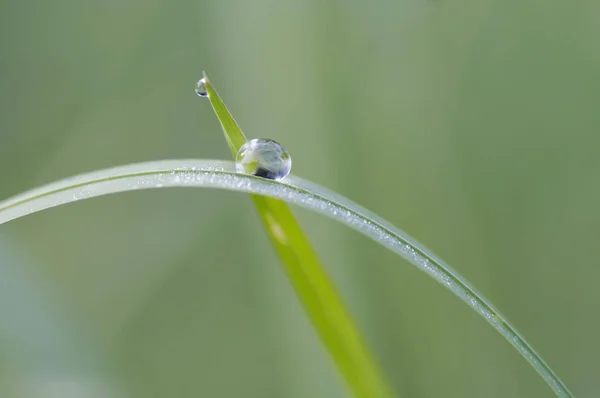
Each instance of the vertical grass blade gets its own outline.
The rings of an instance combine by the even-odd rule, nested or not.
[[[288,205],[280,200],[262,196],[251,195],[256,207],[273,245],[302,305],[325,346],[355,397],[383,398],[392,396],[390,389],[345,306],[338,292]],[[227,108],[218,95],[206,75],[203,76],[208,98],[222,127],[234,159],[237,152],[247,139]]]

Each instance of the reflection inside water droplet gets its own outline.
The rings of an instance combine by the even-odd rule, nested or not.
[[[243,173],[250,174],[272,180],[280,180],[287,176],[291,170],[291,156],[281,144],[269,139],[252,139],[244,144],[237,153],[236,158],[236,171]]]
[[[206,87],[206,80],[203,76],[196,84],[195,91],[198,96],[203,97],[207,97],[208,95]]]

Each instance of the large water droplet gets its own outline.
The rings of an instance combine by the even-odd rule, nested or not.
[[[198,96],[203,97],[207,97],[208,95],[208,93],[206,87],[206,80],[203,76],[196,84],[195,91]]]
[[[292,163],[290,155],[281,144],[269,139],[252,139],[244,144],[237,153],[236,158],[236,169],[238,172],[250,174],[268,179],[276,180],[280,180],[287,176],[290,172]]]

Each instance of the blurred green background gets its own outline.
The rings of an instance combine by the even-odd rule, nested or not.
[[[597,1],[515,0],[234,1],[140,1],[4,1],[0,1],[0,199],[72,174],[134,162],[170,158],[229,158],[228,148],[208,102],[195,97],[194,86],[204,69],[248,136],[274,138],[290,150],[296,174],[336,190],[401,227],[455,267],[509,318],[579,397],[596,395],[600,347],[598,241],[600,230],[600,138],[600,5]],[[192,188],[128,193],[75,203],[11,222],[0,227],[0,397],[345,397],[346,391],[296,299],[246,195]],[[400,397],[550,397],[552,392],[518,353],[473,311],[415,267],[367,239],[323,217],[298,209],[297,213]]]

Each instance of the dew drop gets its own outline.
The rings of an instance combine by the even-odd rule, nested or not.
[[[287,176],[290,172],[292,163],[290,155],[281,144],[269,139],[252,139],[247,142],[241,147],[236,156],[236,170],[241,173],[250,174],[272,180],[280,180]]]
[[[203,76],[196,84],[195,91],[198,96],[203,97],[208,97],[208,93],[206,87],[206,80]]]

